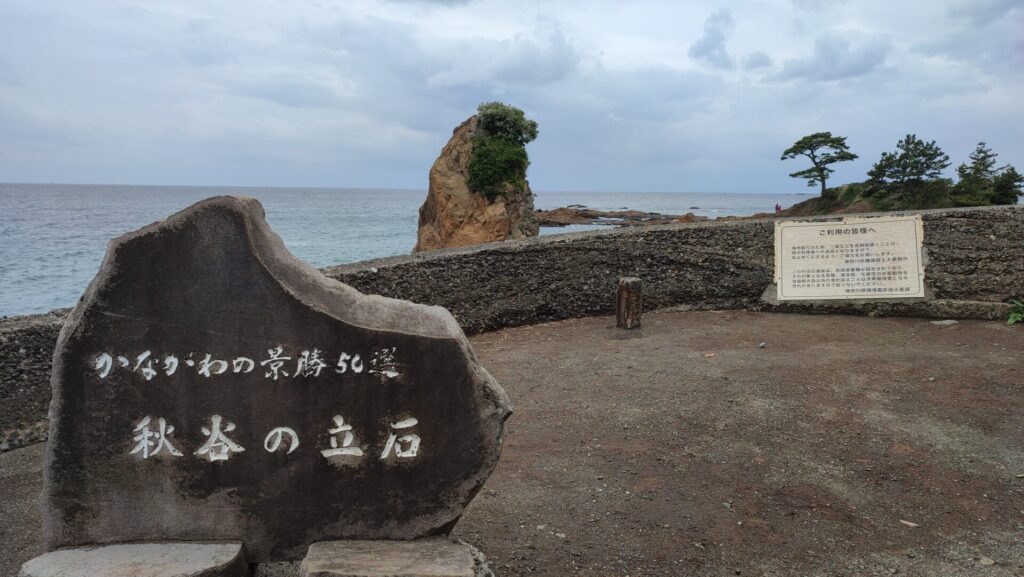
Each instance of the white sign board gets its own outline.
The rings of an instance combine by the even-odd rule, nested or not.
[[[903,298],[924,297],[924,272],[921,254],[923,227],[920,215],[885,217],[855,217],[826,222],[776,221],[775,226],[775,279],[778,300],[860,299],[869,298]]]

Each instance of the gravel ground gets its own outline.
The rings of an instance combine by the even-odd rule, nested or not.
[[[923,320],[729,312],[648,313],[641,330],[619,331],[608,316],[495,331],[471,338],[479,359],[505,387],[517,410],[508,423],[503,459],[453,533],[484,552],[498,575],[677,575],[836,576],[841,575],[1024,576],[1024,434],[1024,329],[976,320],[942,325]],[[42,444],[0,454],[0,575],[15,575],[20,564],[38,552],[38,495]],[[260,575],[296,576],[296,563],[261,567]]]

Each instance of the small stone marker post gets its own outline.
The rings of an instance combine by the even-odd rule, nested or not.
[[[640,327],[643,304],[642,297],[642,284],[641,279],[634,277],[620,277],[616,295],[616,313],[617,327],[631,329]]]
[[[162,221],[111,241],[103,266],[64,325],[54,355],[50,433],[44,473],[44,534],[47,550],[71,546],[150,541],[243,542],[249,561],[301,560],[311,543],[333,539],[406,540],[448,533],[499,460],[503,423],[511,411],[505,392],[477,362],[459,325],[446,309],[364,294],[326,277],[289,253],[265,222],[262,206],[250,197],[220,197],[202,201]]]

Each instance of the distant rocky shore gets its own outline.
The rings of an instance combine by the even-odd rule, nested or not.
[[[572,225],[602,225],[623,227],[681,223],[689,223],[712,220],[708,217],[695,215],[692,211],[682,215],[674,215],[626,209],[611,211],[605,211],[589,208],[583,205],[572,205],[549,210],[536,210],[534,214],[540,226],[555,227],[560,227]],[[760,213],[745,217],[729,216],[719,217],[713,220],[736,220],[771,217],[776,216],[768,213]]]
[[[582,205],[572,205],[549,210],[536,210],[535,215],[540,226],[558,227],[583,224],[587,225],[636,226],[677,223],[687,223],[708,220],[708,218],[689,213],[682,215],[673,215],[624,209],[616,211],[604,211],[588,208]]]

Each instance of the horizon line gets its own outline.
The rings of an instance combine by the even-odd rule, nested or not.
[[[0,186],[44,186],[137,187],[229,189],[243,189],[247,188],[268,189],[351,190],[429,192],[428,188],[389,187],[383,186],[336,186],[314,185],[271,185],[225,184],[208,185],[204,184],[168,184],[134,183],[84,182],[50,182],[30,181],[26,182],[2,181]],[[604,194],[743,194],[766,195],[817,196],[817,193],[801,192],[784,192],[762,191],[757,192],[741,191],[696,191],[674,190],[592,190],[570,189],[535,189],[532,193],[581,194],[591,193]]]

